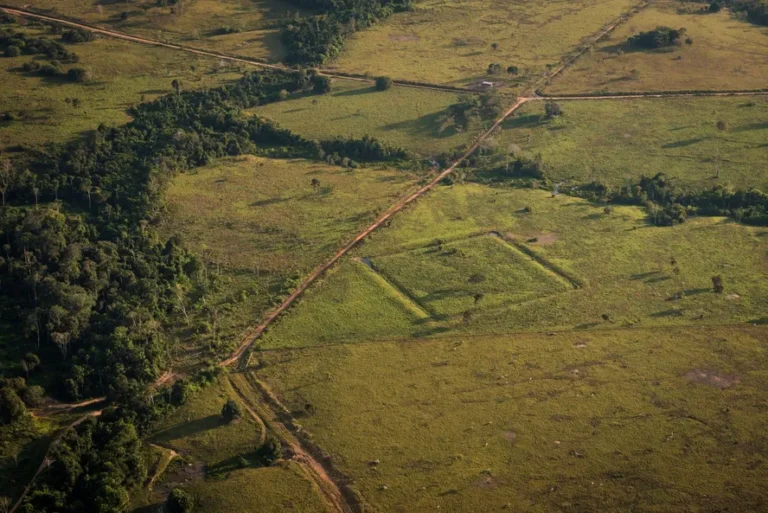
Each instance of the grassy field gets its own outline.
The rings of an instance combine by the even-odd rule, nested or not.
[[[377,270],[404,290],[428,311],[438,318],[462,313],[480,305],[484,308],[508,304],[515,304],[569,290],[570,284],[561,276],[538,264],[513,246],[495,235],[486,235],[375,258],[371,261]]]
[[[502,125],[502,133],[495,138],[500,149],[520,152],[530,157],[541,154],[549,175],[558,180],[572,180],[579,184],[596,181],[615,186],[636,182],[641,175],[652,176],[659,172],[675,178],[678,184],[699,188],[709,188],[719,183],[746,188],[754,186],[768,191],[768,171],[765,166],[768,132],[768,99],[761,97],[742,97],[738,98],[690,98],[596,101],[560,101],[565,115],[555,120],[545,119],[543,102],[528,104]],[[720,132],[715,125],[722,119],[728,128]],[[714,178],[719,167],[719,179]]]
[[[128,3],[116,1],[94,2],[90,0],[38,0],[31,5],[44,12],[81,20],[115,30],[156,40],[179,42],[192,46],[251,57],[274,60],[282,58],[284,51],[279,38],[279,19],[290,10],[297,11],[295,6],[284,0],[182,0],[181,9],[177,6],[163,7],[153,0],[140,0]],[[31,4],[18,0],[10,0],[7,4],[22,7]],[[220,29],[234,29],[234,33],[220,34]],[[120,19],[123,12],[127,13],[127,20]]]
[[[326,139],[333,136],[350,137],[373,136],[392,145],[405,148],[421,155],[435,155],[469,143],[476,134],[472,132],[460,132],[450,129],[440,133],[440,119],[448,107],[458,101],[456,94],[436,91],[428,91],[402,87],[396,87],[380,93],[371,85],[354,81],[334,80],[332,93],[320,96],[310,95],[253,109],[253,113],[274,119],[282,125],[307,137],[318,139]]]
[[[80,84],[58,79],[40,77],[25,73],[20,68],[26,62],[32,60],[37,56],[24,56],[0,59],[0,79],[7,94],[0,95],[0,114],[8,113],[17,118],[15,121],[0,121],[0,151],[15,145],[38,146],[53,142],[62,142],[97,128],[102,123],[109,125],[125,124],[130,119],[125,110],[144,100],[150,100],[172,91],[171,82],[178,78],[187,89],[217,86],[240,77],[240,73],[225,70],[216,72],[218,63],[214,60],[188,55],[180,60],[178,52],[104,38],[99,38],[92,42],[66,46],[80,57],[80,62],[64,68],[73,67],[85,68],[91,72],[93,79],[90,83]],[[46,35],[46,31],[34,28],[27,30],[31,35]],[[80,99],[80,105],[76,107],[66,99]],[[55,35],[49,34],[50,39],[58,39]]]
[[[180,233],[191,247],[229,270],[277,272],[309,271],[334,252],[342,243],[356,234],[358,230],[415,185],[418,177],[406,171],[367,168],[352,170],[299,159],[287,160],[243,156],[224,160],[176,178],[167,193],[169,232]],[[320,186],[316,190],[312,185],[312,179],[319,180]]]
[[[488,79],[486,72],[490,63],[500,63],[505,71],[510,66],[518,66],[522,72],[516,77],[504,73],[496,79],[512,87],[529,77],[544,72],[547,64],[555,64],[565,55],[636,3],[630,0],[584,0],[579,2],[555,1],[544,3],[529,1],[512,3],[505,0],[464,0],[457,2],[442,0],[425,0],[417,3],[414,11],[396,15],[385,22],[352,36],[346,43],[344,51],[334,64],[341,70],[437,83],[465,85]]]
[[[400,286],[418,296],[419,287],[440,290],[443,297],[462,297],[468,314],[412,320],[409,326],[403,323],[408,319],[377,306],[389,289],[379,285],[377,290],[350,289],[344,266],[314,287],[300,303],[274,327],[262,343],[265,348],[292,347],[408,336],[425,336],[449,330],[462,333],[495,333],[525,330],[608,329],[621,326],[708,325],[766,321],[764,312],[768,310],[768,231],[764,228],[743,226],[723,218],[697,218],[675,227],[661,228],[648,224],[644,210],[638,207],[616,207],[611,214],[604,213],[603,206],[564,196],[551,197],[549,192],[514,189],[497,189],[476,185],[440,188],[393,221],[390,227],[378,232],[356,252],[376,263],[381,256],[420,246],[426,249],[409,253],[415,258],[400,264]],[[435,239],[462,240],[474,234],[494,231],[530,256],[525,273],[545,267],[579,287],[530,301],[493,307],[482,302],[471,307],[468,295],[472,275],[495,276],[500,262],[479,256],[449,274],[441,268],[443,256],[428,251]],[[512,276],[506,289],[494,278],[488,286],[499,287],[501,297],[517,294],[535,296],[542,284],[532,286]],[[712,293],[711,276],[721,275],[726,285],[725,294]],[[455,312],[462,303],[450,305]]]
[[[727,8],[716,14],[686,14],[685,10],[698,11],[704,6],[700,3],[660,2],[636,15],[614,32],[609,39],[598,44],[589,55],[584,57],[545,88],[548,93],[568,93],[610,91],[644,91],[710,89],[752,89],[765,87],[768,67],[768,29],[735,18]],[[650,51],[636,51],[626,44],[627,38],[636,33],[653,29],[660,25],[687,29],[686,37],[693,38],[693,45]]]
[[[763,427],[768,420],[766,356],[768,332],[765,328],[646,329],[597,332],[438,339],[419,342],[362,344],[265,353],[258,373],[280,396],[289,409],[299,409],[308,402],[316,412],[300,422],[329,454],[339,469],[353,478],[367,501],[383,511],[411,512],[436,511],[466,512],[485,511],[548,512],[619,511],[651,512],[760,511],[764,506],[764,484],[768,476],[768,448]]]
[[[166,417],[154,429],[148,441],[169,447],[194,460],[203,462],[213,468],[239,456],[252,451],[258,446],[262,428],[247,416],[228,424],[221,418],[221,410],[226,401],[235,395],[226,379],[222,378],[218,383],[205,387],[191,396],[189,402]]]
[[[295,463],[283,462],[277,466],[265,468],[239,470],[232,472],[225,481],[204,481],[191,486],[190,491],[196,496],[196,510],[208,513],[281,513],[285,512],[306,513],[326,513],[327,509],[320,498],[319,493]]]

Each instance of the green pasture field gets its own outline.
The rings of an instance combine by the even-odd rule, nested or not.
[[[448,274],[438,271],[444,257],[428,251],[436,239],[459,242],[477,234],[496,232],[528,256],[524,273],[540,272],[542,266],[573,284],[572,289],[525,302],[496,306],[480,301],[459,315],[410,320],[377,306],[390,292],[383,286],[355,289],[355,300],[351,300],[345,264],[316,286],[263,338],[263,348],[295,347],[411,336],[422,337],[450,330],[463,333],[501,333],[532,330],[609,329],[621,327],[763,323],[768,306],[768,229],[740,225],[727,218],[692,218],[676,227],[655,227],[649,223],[643,208],[618,206],[606,214],[602,205],[543,191],[494,188],[471,184],[439,188],[394,219],[389,227],[376,233],[356,251],[356,256],[370,258],[375,264],[381,256],[420,247],[425,249],[400,256],[402,278],[393,286],[405,295],[431,280],[444,296],[464,297],[467,305],[472,275],[495,276],[498,263],[479,256]],[[535,294],[536,289],[519,280],[498,294]],[[724,294],[713,293],[711,277],[721,275],[726,285]]]
[[[74,67],[84,68],[91,72],[94,80],[83,84],[69,82],[62,78],[47,78],[25,73],[20,69],[23,64],[40,57],[25,55],[13,58],[0,58],[0,80],[6,93],[0,96],[0,115],[10,114],[17,119],[10,121],[0,121],[0,151],[19,144],[29,147],[37,147],[54,142],[63,142],[96,129],[100,124],[121,125],[131,120],[126,110],[134,105],[172,92],[171,83],[175,79],[181,81],[184,88],[216,87],[238,78],[242,75],[229,69],[218,70],[218,61],[186,54],[180,60],[178,51],[151,47],[107,38],[99,38],[91,42],[65,45],[79,56],[80,63],[62,66],[64,70]],[[26,30],[31,36],[45,35],[55,40],[59,37],[39,28],[22,29],[19,25],[8,25],[15,30]],[[79,98],[80,105],[75,107],[68,99]]]
[[[500,153],[515,152],[532,158],[541,154],[548,174],[556,180],[580,184],[596,181],[613,186],[636,183],[642,175],[651,176],[662,172],[679,184],[705,190],[720,183],[742,188],[756,187],[768,191],[768,170],[765,163],[768,150],[768,98],[756,96],[727,98],[675,98],[661,99],[560,101],[564,115],[551,121],[545,118],[543,102],[528,103],[503,124],[501,133],[494,138]],[[726,130],[718,130],[717,121],[726,122]]]
[[[333,80],[333,92],[319,96],[315,95],[302,96],[252,109],[253,113],[273,119],[282,125],[309,138],[324,139],[334,136],[349,137],[373,136],[394,146],[401,147],[422,155],[435,155],[469,143],[477,135],[474,131],[458,132],[452,129],[440,133],[440,119],[451,104],[457,103],[458,95],[448,92],[430,91],[404,87],[395,87],[383,92],[376,91],[375,87],[367,83],[337,79]]]
[[[9,0],[6,4],[35,9],[46,13],[80,20],[107,28],[151,39],[181,43],[190,46],[250,57],[273,60],[281,60],[284,51],[279,35],[279,21],[289,10],[296,11],[296,7],[285,0],[182,0],[180,10],[178,6],[161,7],[156,0],[141,0],[130,2],[111,1],[95,2],[88,0],[40,0],[32,3],[15,0]],[[220,29],[235,29],[231,34],[219,34]],[[127,20],[120,19],[123,12],[127,13]],[[183,59],[191,58],[185,55]]]
[[[200,481],[188,489],[196,497],[196,510],[208,513],[322,513],[327,512],[318,490],[295,463],[283,462],[275,466],[263,468],[253,468],[237,470],[229,474],[226,480]]]
[[[578,2],[555,1],[544,3],[532,1],[512,2],[505,0],[425,0],[416,3],[414,11],[396,15],[382,23],[352,36],[345,42],[345,49],[333,65],[339,70],[376,75],[389,75],[396,78],[465,86],[489,79],[486,71],[491,63],[500,63],[505,72],[493,79],[513,88],[546,71],[546,66],[556,64],[566,55],[637,3],[630,0],[585,0]],[[506,69],[510,66],[518,66],[521,72],[516,76],[507,75]]]
[[[435,245],[395,254],[377,257],[371,261],[377,271],[404,290],[419,304],[438,318],[462,313],[479,305],[485,308],[505,304],[515,304],[567,291],[572,286],[566,279],[541,265],[531,265],[529,257],[496,235],[484,235],[450,243]]]
[[[413,512],[436,511],[466,512],[485,511],[537,512],[632,511],[640,513],[712,511],[760,511],[764,505],[764,484],[768,476],[768,445],[765,439],[768,333],[765,327],[706,327],[621,330],[479,337],[460,336],[419,341],[368,343],[262,353],[258,373],[291,411],[312,403],[315,412],[299,421],[343,473],[352,478],[366,501],[381,511]]]
[[[288,160],[243,156],[218,161],[213,164],[176,177],[166,194],[168,209],[167,232],[180,234],[189,246],[226,269],[240,271],[290,272],[295,271],[306,273],[318,265],[341,245],[414,186],[419,177],[409,171],[369,168],[349,169],[301,159]],[[320,181],[318,189],[312,186],[312,179]]]
[[[258,447],[262,428],[243,412],[243,417],[228,424],[222,419],[221,410],[228,399],[237,397],[226,379],[222,378],[217,382],[207,386],[192,394],[187,404],[175,410],[158,424],[148,438],[149,442],[172,448],[178,452],[194,460],[204,462],[211,468],[224,464],[229,460],[251,452]]]
[[[701,14],[704,3],[659,2],[637,14],[611,34],[610,38],[597,44],[590,54],[583,57],[545,88],[546,93],[582,93],[604,91],[612,92],[751,89],[765,88],[768,74],[768,28],[738,19],[727,9],[711,14]],[[634,49],[627,44],[627,39],[634,34],[654,29],[658,26],[667,26],[677,29],[683,27],[687,30],[686,37],[693,38],[693,44],[651,51]]]

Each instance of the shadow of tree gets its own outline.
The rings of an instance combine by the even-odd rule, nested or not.
[[[155,434],[152,438],[153,441],[161,442],[174,440],[191,436],[226,425],[226,422],[218,415],[212,415],[199,419],[197,419],[180,424]]]

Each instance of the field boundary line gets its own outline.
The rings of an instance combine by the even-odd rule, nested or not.
[[[266,404],[263,408],[256,399],[248,394],[229,375],[228,380],[233,389],[244,404],[248,405],[247,410],[251,415],[260,417],[274,435],[294,453],[293,461],[300,465],[319,489],[328,507],[333,511],[340,513],[351,513],[363,510],[359,506],[359,500],[346,484],[350,480],[333,468],[329,462],[324,463],[314,457],[312,448],[305,447],[305,441],[300,437],[301,431],[295,424],[289,412],[258,379],[249,372],[241,372],[244,383],[250,393],[255,396],[260,395]],[[289,419],[286,423],[281,417]]]
[[[384,273],[380,269],[376,268],[374,263],[366,257],[352,259],[356,264],[365,268],[365,272],[372,274],[379,281],[383,282],[383,286],[390,287],[393,291],[395,295],[402,298],[403,302],[409,304],[405,308],[416,310],[420,319],[425,320],[434,320],[437,316],[435,312],[428,308],[424,305],[400,284]]]
[[[22,8],[0,4],[0,9],[9,15],[36,19],[81,29],[106,36],[131,42],[177,50],[204,56],[211,57],[273,70],[286,71],[297,71],[296,69],[280,64],[271,63],[264,59],[244,56],[199,48],[182,44],[136,36],[120,31],[106,28],[74,18],[49,15]],[[479,91],[472,89],[446,85],[412,81],[401,79],[393,79],[392,83],[398,86],[445,92],[466,93],[476,93]],[[374,84],[376,79],[363,75],[317,68],[319,74],[327,77]]]
[[[524,245],[513,238],[505,235],[497,231],[491,231],[488,235],[496,237],[500,242],[509,246],[519,252],[531,258],[542,267],[562,279],[576,290],[585,288],[586,284],[581,280],[573,276],[559,266],[551,262],[546,258],[540,255],[530,248]]]

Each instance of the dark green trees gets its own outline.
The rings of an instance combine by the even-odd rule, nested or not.
[[[384,91],[390,89],[393,84],[391,77],[381,76],[376,78],[376,89],[379,91]]]
[[[226,422],[230,422],[241,417],[241,410],[239,404],[230,399],[223,405],[221,413],[222,417]]]

